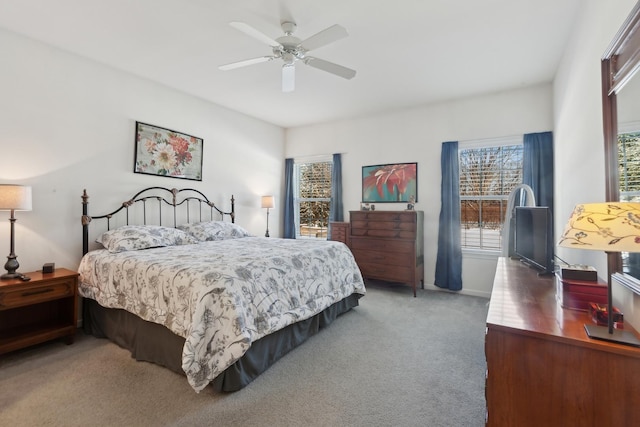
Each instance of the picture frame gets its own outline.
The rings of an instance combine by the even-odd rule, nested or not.
[[[418,191],[417,184],[417,162],[410,163],[397,163],[363,166],[362,169],[362,203],[398,203],[417,202]]]
[[[134,168],[134,173],[160,176],[198,181],[202,181],[203,139],[180,132],[146,123],[136,121]]]

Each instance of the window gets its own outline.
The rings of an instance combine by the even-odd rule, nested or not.
[[[640,202],[640,131],[629,131],[618,134],[618,159],[619,181],[619,197],[620,201],[631,202]],[[640,254],[634,253],[621,253],[623,271],[637,278],[640,278]],[[632,129],[637,129],[638,125],[631,124],[624,127]]]
[[[294,171],[295,177],[294,191],[296,195],[294,201],[296,216],[296,238],[315,238],[326,239],[327,235],[330,209],[332,166],[332,161],[296,162]]]
[[[501,231],[504,220],[509,195],[514,187],[522,183],[523,145],[511,140],[509,145],[504,144],[498,145],[459,149],[461,213],[461,245],[463,249],[475,249],[493,251],[501,251]]]
[[[622,133],[618,135],[618,157],[620,184],[619,182],[620,201],[633,202],[640,202],[640,132],[631,132],[627,133]]]

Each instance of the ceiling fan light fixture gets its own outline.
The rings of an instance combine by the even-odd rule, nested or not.
[[[286,93],[294,91],[295,87],[295,65],[291,64],[284,64],[282,67],[282,92]]]

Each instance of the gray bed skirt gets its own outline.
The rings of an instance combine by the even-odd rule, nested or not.
[[[186,340],[175,334],[164,326],[143,320],[137,316],[124,310],[104,308],[92,299],[83,299],[83,328],[86,333],[102,338],[107,338],[122,347],[129,350],[135,360],[153,362],[183,375],[182,364],[182,349]],[[290,325],[279,331],[257,340],[242,357],[213,380],[211,384],[215,390],[229,392],[243,388],[275,362],[321,329],[327,326],[341,314],[358,305],[360,294],[353,294],[335,303],[320,313],[306,320]]]

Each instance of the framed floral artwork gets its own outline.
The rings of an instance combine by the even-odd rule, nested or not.
[[[362,203],[370,203],[417,202],[417,163],[398,163],[394,164],[389,164],[366,166],[362,166]]]
[[[203,139],[168,129],[140,122],[136,122],[134,173],[146,174],[201,181],[202,179],[202,165]]]

